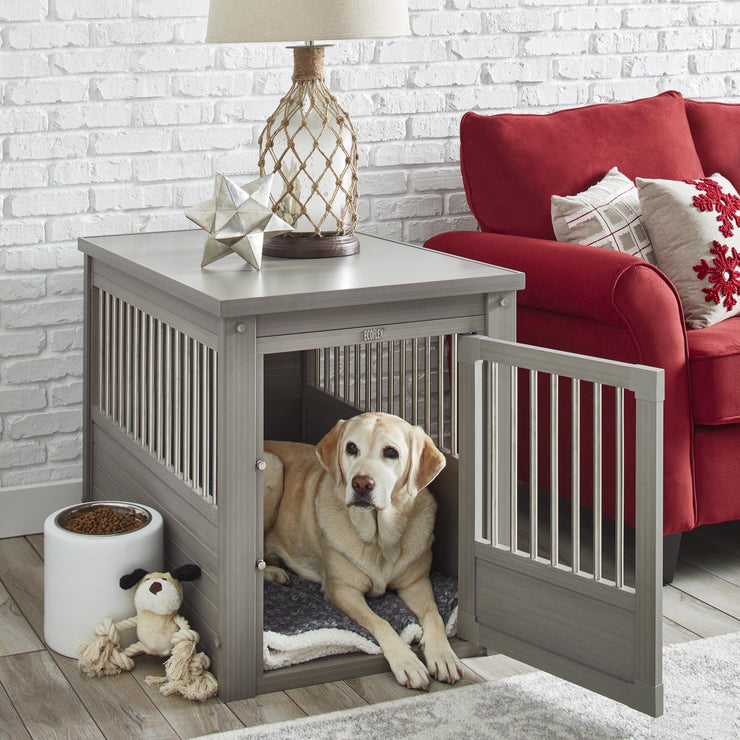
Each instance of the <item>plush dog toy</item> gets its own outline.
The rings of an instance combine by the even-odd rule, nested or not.
[[[77,647],[80,668],[89,676],[113,675],[135,667],[131,656],[145,654],[166,657],[164,678],[149,676],[145,679],[148,685],[160,684],[160,691],[167,696],[177,692],[187,699],[204,700],[216,694],[219,689],[215,678],[208,670],[211,661],[205,654],[196,652],[199,636],[178,612],[183,600],[181,581],[192,581],[201,576],[200,566],[189,564],[180,567],[169,573],[156,572],[148,573],[141,568],[121,577],[119,584],[124,590],[137,586],[134,597],[136,616],[117,623],[109,617],[95,627],[93,637]],[[137,631],[137,641],[120,651],[119,633],[134,627]]]

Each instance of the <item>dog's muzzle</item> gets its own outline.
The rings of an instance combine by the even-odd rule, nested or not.
[[[353,498],[349,505],[363,509],[368,509],[375,508],[372,498],[375,485],[375,480],[369,476],[361,475],[357,475],[352,478],[352,482]]]

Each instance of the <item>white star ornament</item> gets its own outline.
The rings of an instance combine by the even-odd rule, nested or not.
[[[292,226],[273,213],[270,203],[270,194],[274,173],[259,178],[242,186],[220,173],[216,173],[213,198],[199,204],[185,213],[186,217],[210,234],[205,245],[201,268],[232,253],[236,253],[256,270],[260,270],[264,238],[294,230]]]

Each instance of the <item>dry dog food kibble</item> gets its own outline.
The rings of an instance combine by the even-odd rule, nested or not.
[[[138,529],[146,523],[146,517],[143,513],[134,512],[126,513],[107,507],[99,506],[72,513],[60,522],[60,526],[69,531],[82,534],[95,535],[120,534]]]

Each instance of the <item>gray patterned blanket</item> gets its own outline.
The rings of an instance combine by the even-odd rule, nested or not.
[[[364,652],[370,654],[380,654],[380,648],[369,632],[325,601],[319,585],[291,573],[291,586],[264,582],[263,654],[265,670],[280,668],[326,656],[352,652]],[[388,592],[380,597],[367,598],[368,605],[380,616],[388,621],[408,645],[421,639],[421,628],[415,616],[395,593]],[[458,593],[456,580],[433,572],[430,576],[439,611],[445,624],[448,637],[456,634]]]

